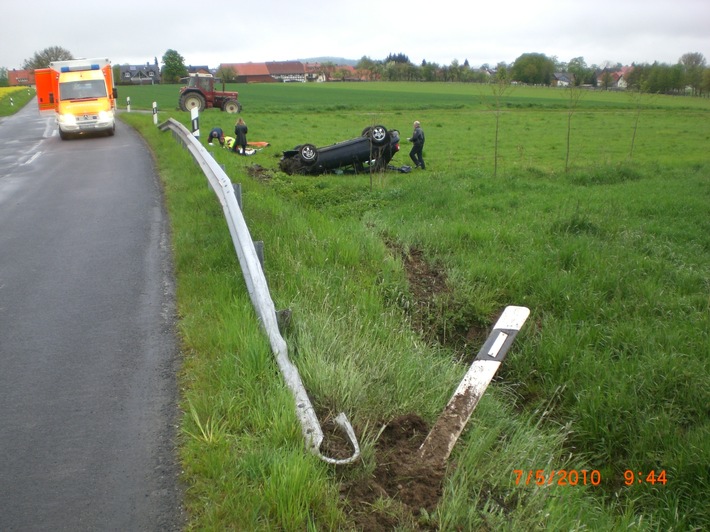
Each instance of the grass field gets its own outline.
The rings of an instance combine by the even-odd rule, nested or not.
[[[252,312],[221,210],[189,156],[144,113],[122,113],[120,117],[141,131],[156,153],[172,221],[184,365],[182,378],[184,411],[182,450],[191,526],[198,529],[306,530],[471,530],[598,529],[701,530],[710,527],[710,422],[710,160],[710,100],[656,96],[636,99],[621,93],[585,93],[574,110],[566,90],[516,88],[497,103],[488,86],[377,83],[357,84],[238,86],[251,139],[273,144],[249,158],[211,147],[233,181],[243,183],[245,215],[253,237],[266,243],[265,271],[277,308],[292,308],[293,324],[287,335],[290,351],[323,422],[345,409],[364,447],[361,463],[336,470],[305,453],[292,405]],[[403,478],[398,467],[440,412],[501,310],[508,304],[528,305],[532,315],[456,447],[445,475]],[[425,172],[291,177],[277,171],[280,151],[304,142],[324,145],[358,135],[364,126],[379,122],[409,137],[412,120],[420,120],[427,135]],[[118,88],[137,110],[158,101],[161,121],[171,116],[189,124],[189,115],[175,110],[176,86]],[[209,110],[200,116],[203,133],[217,125],[231,133],[236,116]],[[558,485],[555,470],[597,471],[601,481]],[[493,177],[496,117],[499,125],[498,169]],[[524,482],[529,470],[555,482]],[[409,164],[405,144],[392,163]],[[514,469],[525,472],[517,485]]]
[[[35,95],[34,89],[25,87],[0,87],[0,116],[8,116],[20,109]]]

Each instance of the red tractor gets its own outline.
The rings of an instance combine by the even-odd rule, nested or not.
[[[194,108],[202,111],[207,108],[218,108],[229,113],[240,113],[242,107],[239,101],[237,92],[229,92],[215,91],[214,85],[220,81],[209,74],[190,74],[187,86],[181,87],[180,91],[179,106],[182,111],[189,111]]]

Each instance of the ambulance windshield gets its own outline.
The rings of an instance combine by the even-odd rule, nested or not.
[[[60,97],[61,101],[69,100],[86,99],[107,98],[106,85],[103,80],[83,80],[81,81],[76,81],[60,83],[59,87]]]

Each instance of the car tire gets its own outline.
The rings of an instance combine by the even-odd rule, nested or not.
[[[299,149],[299,155],[303,163],[307,165],[311,165],[315,163],[318,159],[318,155],[317,148],[312,144],[303,144]]]
[[[363,131],[362,136],[366,136],[371,140],[374,145],[380,146],[386,144],[389,138],[388,131],[384,126],[380,125],[376,125],[374,126],[365,128]]]

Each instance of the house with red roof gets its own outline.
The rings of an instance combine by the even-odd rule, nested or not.
[[[218,71],[229,68],[236,72],[235,81],[239,83],[275,82],[296,82],[338,80],[357,80],[366,79],[350,65],[331,65],[327,67],[319,63],[304,63],[300,61],[273,61],[261,63],[223,63],[218,66]]]
[[[302,62],[298,61],[275,61],[265,63],[268,69],[270,74],[275,80],[285,82],[306,82],[306,71]]]
[[[602,70],[597,76],[597,86],[606,89],[626,89],[628,85],[627,79],[629,74],[633,68],[632,66],[625,66],[615,72],[607,69]]]
[[[274,82],[277,81],[272,78],[268,68],[265,63],[257,63],[250,62],[246,63],[221,63],[218,70],[229,69],[233,70],[235,73],[235,81],[238,83]]]
[[[19,70],[13,69],[7,71],[8,77],[8,86],[27,86],[34,85],[35,81],[34,70]]]

